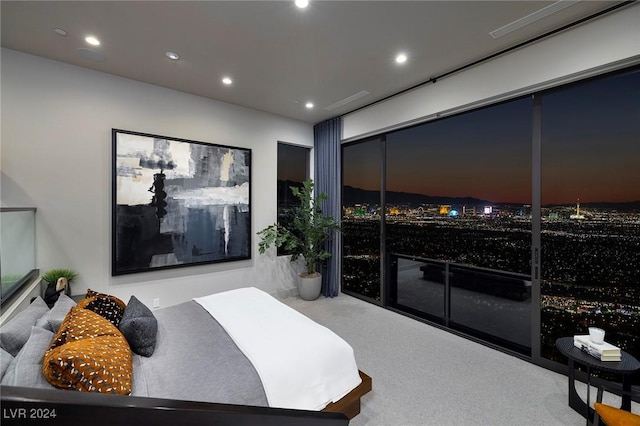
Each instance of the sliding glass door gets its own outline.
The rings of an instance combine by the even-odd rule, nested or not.
[[[386,134],[386,246],[393,272],[389,276],[391,290],[390,303],[400,310],[494,341],[529,354],[531,343],[531,116],[531,99],[525,98]]]
[[[565,362],[555,349],[556,338],[585,333],[590,324],[606,329],[606,340],[640,358],[640,68],[636,67],[521,98],[403,129],[343,146],[344,291],[534,358]],[[532,246],[536,263],[532,266]]]
[[[541,355],[545,358],[562,362],[563,358],[555,348],[555,340],[559,337],[588,333],[587,326],[594,325],[606,329],[605,339],[640,358],[640,70],[620,75],[597,79],[550,92],[542,95],[541,241],[542,245],[541,317]]]

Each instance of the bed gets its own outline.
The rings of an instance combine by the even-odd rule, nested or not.
[[[256,288],[245,288],[217,294],[151,312],[156,324],[155,343],[150,357],[132,353],[131,387],[127,397],[110,399],[114,406],[143,407],[153,400],[155,408],[180,405],[180,401],[203,405],[195,412],[233,407],[241,407],[260,414],[275,410],[281,415],[301,410],[308,412],[340,413],[350,419],[360,412],[360,397],[371,390],[371,378],[357,369],[351,347],[336,335]],[[52,309],[44,310],[36,299],[25,311],[32,311],[29,317],[18,322],[32,323],[31,332],[19,350],[10,347],[13,358],[3,356],[2,397],[4,405],[15,402],[12,398],[37,396],[34,401],[42,403],[42,392],[57,400],[75,392],[61,391],[53,387],[37,371],[42,368],[42,350],[47,341],[52,345],[53,329],[49,334],[37,328],[63,329],[71,312],[86,311],[62,296]],[[0,333],[4,347],[11,330],[4,324]],[[105,405],[100,400],[84,395],[89,404]],[[31,364],[27,362],[26,351],[33,352]],[[337,347],[331,354],[325,350],[333,345]],[[252,336],[246,333],[251,330],[259,330]],[[127,306],[132,306],[133,297]]]

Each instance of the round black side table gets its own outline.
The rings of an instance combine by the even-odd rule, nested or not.
[[[569,406],[579,413],[586,417],[588,425],[593,420],[593,409],[590,408],[590,383],[591,369],[614,373],[622,376],[622,386],[624,391],[631,391],[631,376],[640,369],[640,362],[636,358],[624,351],[621,351],[621,361],[601,361],[578,348],[574,346],[574,337],[563,337],[556,340],[556,346],[560,352],[568,358],[568,380]],[[579,363],[587,368],[587,399],[586,403],[581,399],[576,390],[575,385],[575,363]],[[622,396],[622,400],[621,409],[628,411],[631,409],[631,398],[628,394]]]

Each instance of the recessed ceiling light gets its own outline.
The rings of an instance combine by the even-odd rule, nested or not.
[[[314,106],[315,105],[311,102],[306,102],[305,107],[308,109],[312,109]]]
[[[223,76],[222,81],[225,85],[231,85],[233,81],[232,80],[232,79],[228,77],[224,77]]]
[[[295,5],[299,8],[303,9],[307,7],[309,5],[309,1],[307,0],[295,0]]]
[[[68,33],[64,30],[59,28],[55,28],[54,31],[57,34],[61,36],[66,36],[67,34]]]
[[[95,46],[99,46],[100,44],[100,42],[96,37],[92,36],[87,36],[85,39],[86,42],[90,44]]]
[[[168,51],[167,51],[165,55],[170,59],[173,60],[178,60],[180,58],[178,54],[174,52]]]
[[[401,64],[406,62],[407,60],[408,59],[406,54],[402,53],[401,53],[397,55],[395,59],[396,63]]]

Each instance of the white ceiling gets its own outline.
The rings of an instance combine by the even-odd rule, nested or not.
[[[452,70],[619,3],[615,1],[580,1],[552,15],[497,39],[492,38],[489,32],[549,5],[552,1],[311,1],[309,7],[301,11],[290,1],[68,1],[1,1],[1,46],[80,66],[313,123],[348,112],[396,93]],[[360,99],[330,110],[325,107],[363,91],[370,93]],[[83,39],[91,33],[103,42],[99,47],[91,47]],[[399,67],[393,60],[399,51],[407,52],[409,60]],[[171,61],[165,55],[168,50],[179,53],[180,61]],[[88,56],[101,57],[102,62],[82,55],[78,49],[91,49]],[[233,77],[233,84],[227,87],[220,82],[223,76]],[[66,30],[67,36],[56,35],[55,28]],[[308,100],[316,105],[310,110],[304,107]]]

